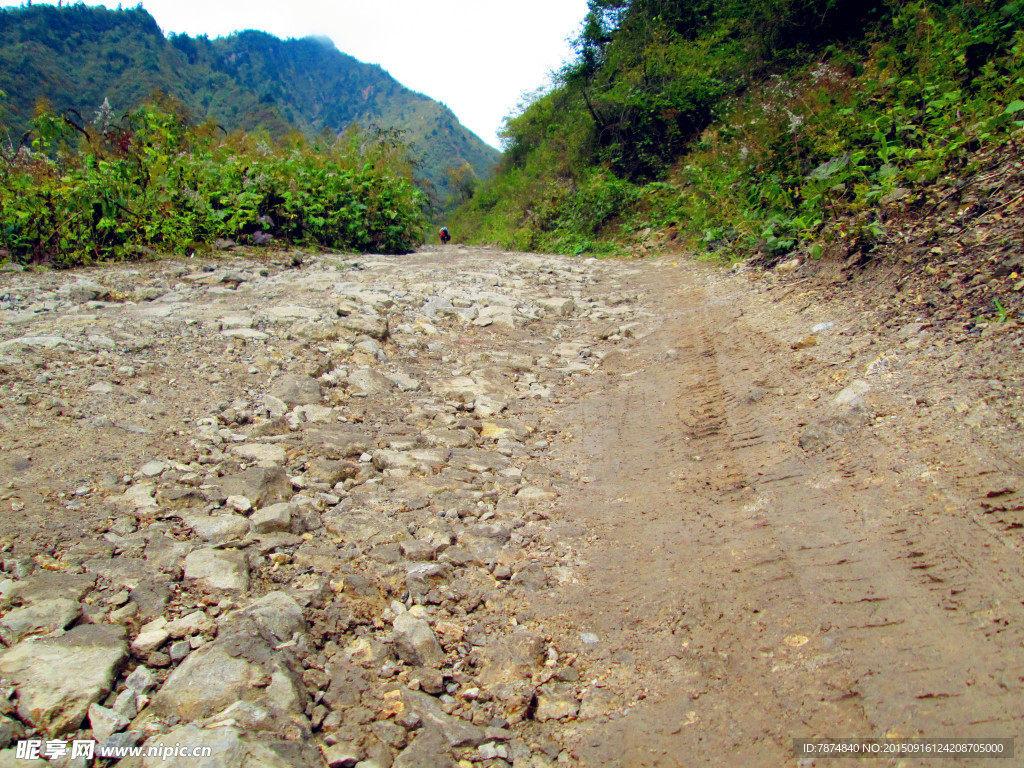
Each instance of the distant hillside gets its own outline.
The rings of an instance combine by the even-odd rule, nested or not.
[[[294,129],[311,136],[326,130],[336,134],[352,124],[404,130],[404,138],[420,162],[419,175],[439,208],[457,191],[451,176],[468,163],[479,180],[489,179],[501,154],[462,126],[448,107],[404,87],[378,66],[365,64],[337,50],[327,39],[313,38],[282,40],[262,32],[248,31],[215,40],[178,35],[166,40],[153,17],[141,7],[116,11],[79,4],[60,8],[48,5],[0,9],[0,90],[7,94],[0,106],[0,121],[8,127],[15,142],[27,128],[39,101],[47,101],[56,110],[75,109],[89,119],[106,98],[116,111],[129,110],[161,91],[181,102],[198,121],[212,119],[229,131],[264,129],[277,138]]]

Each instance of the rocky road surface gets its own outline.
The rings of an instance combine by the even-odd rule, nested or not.
[[[93,738],[102,747],[209,746],[212,756],[172,760],[205,768],[515,766],[843,765],[794,757],[793,737],[1017,737],[1024,712],[1024,465],[1021,436],[1022,338],[1012,321],[965,332],[918,317],[881,315],[876,297],[823,301],[801,275],[731,271],[679,261],[612,262],[452,247],[402,257],[280,254],[107,267],[77,272],[0,272],[0,679],[0,766],[34,764],[15,755],[18,740],[39,739],[61,765],[167,766],[160,756],[89,759],[60,754],[60,743]]]

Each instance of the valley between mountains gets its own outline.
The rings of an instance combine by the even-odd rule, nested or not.
[[[794,756],[793,738],[1014,738],[1021,733],[1024,674],[1024,465],[1021,454],[1022,333],[1013,321],[967,328],[899,310],[881,290],[837,297],[811,274],[722,268],[683,260],[606,261],[453,246],[401,256],[249,252],[64,272],[0,272],[0,678],[0,766],[34,764],[15,757],[18,740],[94,739],[103,747],[209,745],[212,756],[175,763],[196,766],[526,767],[854,764]],[[95,764],[151,767],[166,761],[139,755]],[[949,760],[881,758],[875,765],[946,765]],[[89,766],[67,754],[50,765]]]

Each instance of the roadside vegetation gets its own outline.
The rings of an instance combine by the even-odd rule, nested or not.
[[[475,178],[488,179],[500,154],[462,126],[449,108],[401,85],[379,66],[362,63],[343,53],[328,38],[281,39],[252,29],[216,39],[180,34],[165,37],[155,19],[141,6],[116,10],[78,3],[31,4],[0,9],[0,88],[4,122],[16,139],[29,129],[41,98],[58,110],[75,109],[89,115],[107,98],[119,114],[140,108],[159,91],[183,106],[197,123],[212,120],[229,131],[266,132],[274,139],[284,139],[296,130],[312,140],[326,130],[337,135],[353,125],[399,129],[416,162],[415,177],[429,199],[433,212],[440,213],[459,200],[460,189],[450,186],[450,174],[466,164]]]
[[[458,211],[460,230],[471,242],[493,242],[509,248],[577,253],[623,253],[653,233],[667,241],[734,260],[758,254],[770,262],[794,253],[816,258],[835,244],[845,251],[868,248],[886,232],[878,205],[898,200],[907,207],[929,205],[936,184],[970,175],[982,151],[1017,141],[1024,122],[1024,3],[972,1],[749,0],[678,2],[665,0],[592,0],[574,61],[563,69],[554,88],[536,97],[505,123],[505,156],[498,174]]]
[[[25,140],[14,142],[0,130],[0,254],[14,261],[65,267],[165,253],[183,254],[208,248],[219,239],[254,245],[303,245],[355,251],[408,252],[421,244],[424,225],[423,196],[414,183],[407,151],[395,132],[328,134],[313,142],[296,133],[276,142],[267,134],[237,132],[229,136],[213,124],[191,125],[180,109],[166,99],[120,117],[103,107],[89,121],[76,112],[41,112]]]

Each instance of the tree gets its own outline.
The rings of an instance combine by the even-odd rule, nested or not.
[[[470,163],[464,162],[461,166],[450,168],[446,174],[447,185],[451,192],[446,207],[454,208],[468,201],[474,194],[479,184],[475,171]]]

